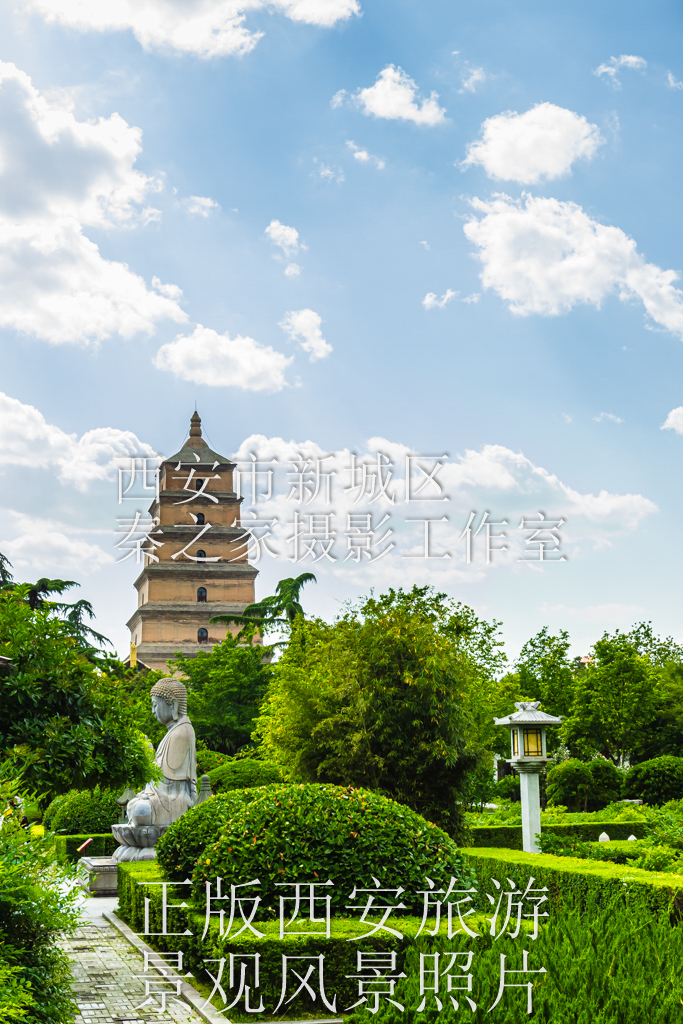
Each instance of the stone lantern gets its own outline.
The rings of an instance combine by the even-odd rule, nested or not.
[[[541,712],[538,702],[516,702],[515,706],[518,710],[503,718],[494,719],[496,725],[509,727],[511,735],[511,764],[520,777],[520,790],[522,814],[523,850],[527,852],[540,852],[535,836],[541,832],[540,815],[539,776],[547,762],[546,739],[546,727],[550,725],[559,725],[563,719]]]

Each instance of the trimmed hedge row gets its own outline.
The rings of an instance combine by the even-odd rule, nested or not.
[[[345,976],[357,975],[357,951],[386,953],[388,948],[397,953],[397,972],[401,971],[405,953],[415,945],[414,934],[421,920],[409,917],[392,917],[389,923],[404,933],[402,939],[381,932],[360,942],[348,941],[354,937],[363,935],[371,925],[333,917],[331,938],[307,935],[279,937],[279,922],[264,921],[258,913],[253,925],[266,935],[261,939],[247,931],[237,938],[219,937],[217,917],[203,940],[205,916],[191,908],[168,909],[168,931],[176,933],[167,937],[153,934],[161,931],[161,886],[153,883],[166,881],[156,862],[131,862],[118,865],[119,916],[146,942],[158,951],[184,952],[183,964],[189,967],[199,988],[204,990],[210,979],[204,968],[204,961],[228,958],[231,953],[242,955],[260,954],[260,986],[255,1000],[262,996],[268,1017],[280,1000],[282,986],[282,956],[324,956],[324,974],[328,999],[337,996],[337,1013],[358,1000],[357,980]],[[330,1012],[318,998],[314,1003],[307,995],[301,995],[296,1001],[279,1009],[278,1020],[291,1015],[299,1020],[304,1015],[327,1016]],[[169,882],[167,905],[182,903],[189,898],[190,887]],[[478,949],[491,944],[489,937],[484,935],[475,940]],[[145,934],[145,898],[149,904],[149,934]],[[245,1018],[237,1009],[230,1014],[232,1020]],[[462,937],[462,949],[469,948],[467,937]],[[215,973],[215,962],[207,967]],[[183,934],[187,929],[194,934]],[[321,928],[319,924],[308,928]]]
[[[112,856],[118,845],[117,841],[111,832],[107,834],[91,835],[87,834],[79,835],[55,836],[55,842],[57,858],[61,861],[67,860],[75,862],[83,856],[103,857]],[[93,840],[82,853],[77,852],[78,847],[82,845],[88,838]]]
[[[559,909],[573,909],[582,910],[588,907],[606,907],[616,904],[640,905],[658,916],[665,913],[683,916],[683,876],[647,871],[627,865],[623,866],[608,862],[530,853],[513,850],[466,848],[461,851],[476,875],[476,887],[483,905],[482,892],[494,890],[492,879],[503,882],[509,878],[524,890],[530,876],[535,879],[535,888],[547,886],[549,904]]]
[[[552,824],[542,825],[542,832],[551,833],[561,837],[575,836],[585,842],[597,842],[604,831],[609,835],[611,840],[627,840],[632,833],[638,839],[645,838],[647,827],[645,822],[629,822],[617,821],[611,822]],[[504,848],[522,851],[522,830],[521,826],[502,826],[474,827],[470,829],[472,840],[471,845],[476,848]]]

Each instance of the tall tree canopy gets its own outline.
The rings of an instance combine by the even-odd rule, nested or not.
[[[428,587],[413,587],[412,591],[392,590],[377,598],[372,596],[351,607],[334,623],[295,618],[288,645],[276,667],[255,731],[267,757],[296,779],[359,785],[386,793],[457,835],[461,824],[456,802],[464,787],[467,773],[478,763],[479,753],[472,745],[472,724],[468,695],[501,662],[497,626],[479,621],[470,609],[455,603]]]

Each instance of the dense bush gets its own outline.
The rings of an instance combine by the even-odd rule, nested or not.
[[[174,822],[155,847],[158,861],[170,877],[179,881],[191,876],[197,860],[208,843],[216,840],[223,826],[238,810],[258,796],[260,789],[247,790],[239,790],[221,793],[186,811],[178,820]]]
[[[591,811],[598,810],[620,798],[623,784],[623,775],[610,760],[598,757],[585,763],[574,757],[559,763],[549,771],[547,778],[547,793],[551,803],[563,805],[574,811]]]
[[[657,806],[683,797],[683,758],[671,756],[663,756],[631,766],[626,775],[626,790],[629,796],[640,798],[649,804]]]
[[[282,773],[277,766],[251,758],[244,758],[235,760],[230,760],[208,773],[212,784],[213,791],[217,792],[261,786],[284,782]]]
[[[67,799],[79,791],[74,789],[64,793],[60,794],[51,801],[43,815],[43,824],[47,830],[52,830],[52,823],[57,812]]]
[[[12,1024],[25,1020],[31,1024],[66,1024],[73,1020],[73,1004],[71,1000],[71,979],[67,956],[54,945],[58,937],[75,926],[78,919],[65,885],[65,870],[51,863],[52,839],[34,836],[19,824],[24,814],[18,809],[4,813],[0,836],[0,1020]],[[7,782],[6,773],[0,769],[0,806],[6,807],[12,784]]]
[[[96,787],[93,791],[73,791],[66,795],[52,814],[50,820],[50,827],[53,831],[64,834],[102,834],[110,831],[111,825],[119,822],[121,810],[116,800],[117,793]]]
[[[197,774],[198,778],[230,760],[229,755],[204,748],[201,748],[198,744],[196,753],[197,769]]]
[[[423,901],[413,893],[426,888],[427,875],[438,884],[452,875],[467,879],[464,887],[470,886],[470,874],[454,842],[446,833],[407,807],[371,791],[330,785],[305,784],[272,786],[259,790],[252,804],[242,807],[222,827],[217,841],[207,846],[194,871],[195,890],[201,897],[207,881],[215,882],[216,875],[240,884],[257,877],[262,882],[258,893],[273,914],[283,891],[276,886],[280,882],[333,881],[329,891],[334,911],[344,913],[354,887],[373,888],[373,876],[379,879],[384,888],[403,886],[407,891],[401,896],[407,907],[420,907]],[[364,903],[368,896],[358,897]]]

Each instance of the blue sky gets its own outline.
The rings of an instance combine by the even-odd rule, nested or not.
[[[579,653],[604,631],[644,618],[681,640],[676,584],[681,572],[678,533],[683,406],[683,296],[674,276],[682,271],[680,201],[683,18],[674,3],[415,3],[375,0],[146,0],[80,4],[73,0],[22,0],[0,5],[0,437],[2,441],[0,543],[23,579],[45,574],[77,578],[98,612],[97,624],[125,653],[135,565],[115,563],[116,459],[124,454],[177,451],[196,401],[209,437],[221,453],[267,451],[285,461],[301,450],[311,459],[337,451],[341,479],[348,452],[393,452],[397,481],[405,452],[449,454],[447,560],[406,560],[398,550],[377,562],[347,560],[341,524],[350,510],[340,497],[338,558],[296,566],[284,556],[260,560],[259,595],[280,577],[311,568],[320,578],[308,597],[310,610],[331,616],[342,601],[377,586],[431,582],[503,624],[510,654],[543,625],[568,628]],[[464,564],[459,536],[471,510],[510,520],[512,542],[520,517],[540,511],[563,519],[563,564],[521,565],[517,539],[497,562]],[[403,524],[411,510],[388,508],[395,539],[419,541]],[[261,516],[291,514],[281,500],[256,509]]]

